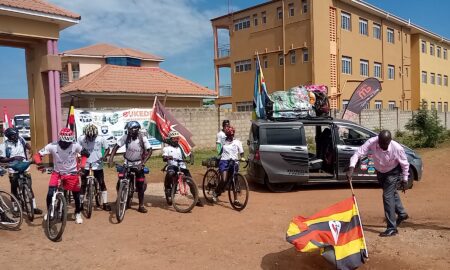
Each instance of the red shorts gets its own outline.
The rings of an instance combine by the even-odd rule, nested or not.
[[[80,190],[80,183],[79,176],[77,175],[61,175],[57,172],[53,172],[50,179],[49,184],[50,187],[57,187],[58,185],[58,180],[61,179],[63,186],[64,189],[70,191],[79,192]]]

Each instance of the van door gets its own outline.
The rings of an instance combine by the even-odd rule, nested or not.
[[[268,176],[270,183],[294,183],[307,182],[309,178],[308,163],[308,149],[306,143],[304,128],[301,123],[285,125],[279,124],[263,126],[260,127],[260,139],[261,143],[259,149],[261,162]]]

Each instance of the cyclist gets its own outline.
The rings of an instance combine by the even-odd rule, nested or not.
[[[63,181],[63,188],[68,191],[72,191],[75,204],[75,222],[82,225],[83,221],[81,214],[80,187],[80,182],[78,172],[78,165],[77,158],[80,153],[82,157],[80,167],[84,169],[86,160],[89,155],[86,151],[82,151],[81,145],[76,142],[74,132],[68,128],[62,128],[59,133],[59,141],[47,145],[37,153],[35,154],[34,159],[37,165],[42,164],[42,156],[51,154],[54,162],[54,166],[49,183],[49,187],[47,195],[47,209],[49,209],[53,194],[56,192],[59,180]],[[46,219],[47,215],[43,217]]]
[[[102,194],[102,206],[103,210],[107,211],[111,211],[111,207],[108,203],[107,196],[107,190],[104,179],[103,162],[101,162],[105,159],[109,152],[109,146],[105,138],[101,136],[98,136],[98,128],[93,124],[89,124],[84,127],[83,131],[83,135],[78,138],[78,143],[90,154],[85,167],[81,176],[81,193],[80,198],[82,203],[83,201],[86,189],[87,179],[89,172],[89,167],[91,164],[94,176],[99,183]]]
[[[167,172],[164,183],[165,189],[165,195],[168,200],[170,206],[171,204],[171,192],[173,177],[176,177],[176,173],[178,172],[177,164],[182,172],[187,176],[192,178],[190,172],[187,168],[185,162],[177,162],[177,160],[184,160],[185,158],[184,154],[179,144],[180,132],[173,130],[168,133],[167,141],[168,145],[163,148],[163,152],[162,157],[164,162],[167,162]],[[202,207],[203,203],[199,199],[196,205]]]
[[[0,163],[9,163],[15,161],[22,161],[27,160],[27,150],[31,151],[31,147],[23,138],[19,136],[18,130],[14,128],[7,128],[4,133],[5,137],[7,138],[4,143],[0,145]],[[17,193],[18,183],[18,176],[17,172],[11,168],[8,169],[9,174],[9,178],[11,186],[11,192],[16,198],[20,198]],[[27,172],[26,174],[29,180],[29,186],[31,191],[34,210],[34,214],[42,215],[42,210],[38,209],[36,205],[36,201],[34,197],[34,193],[32,189],[31,175]]]
[[[218,185],[216,189],[213,193],[213,200],[217,202],[217,197],[223,192],[224,186],[229,175],[234,173],[234,171],[238,171],[239,167],[237,163],[235,164],[234,169],[231,165],[233,164],[233,160],[235,161],[239,160],[243,161],[244,152],[242,144],[238,139],[234,139],[235,131],[234,127],[230,126],[227,126],[224,131],[226,138],[222,147],[221,151],[221,155],[219,163],[219,171],[221,175]],[[239,203],[238,201],[234,203]]]
[[[220,154],[222,147],[225,141],[226,137],[224,130],[229,126],[230,126],[230,121],[228,120],[223,120],[222,125],[222,130],[219,131],[216,136],[216,149],[218,154]]]
[[[126,164],[132,166],[131,171],[135,173],[135,182],[136,190],[138,193],[139,206],[138,211],[142,213],[146,213],[148,212],[144,205],[144,193],[147,186],[144,171],[144,165],[151,156],[152,152],[152,149],[147,137],[140,133],[140,124],[136,121],[132,121],[127,124],[127,133],[122,136],[112,150],[109,162],[110,168],[113,164],[114,156],[119,148],[125,145],[126,149],[125,150],[124,156]],[[117,187],[120,185],[118,180]]]

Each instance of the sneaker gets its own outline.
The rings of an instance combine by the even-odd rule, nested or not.
[[[204,206],[203,202],[199,199],[201,198],[199,198],[196,204],[197,207],[204,207]]]
[[[212,195],[212,198],[213,202],[217,202],[218,200],[217,196],[218,198],[218,196],[215,191],[214,191]]]
[[[138,212],[142,213],[146,213],[149,211],[143,206],[139,206],[138,211]]]
[[[407,220],[409,218],[408,214],[401,216],[399,215],[396,221],[396,225],[399,226],[402,222]]]
[[[12,203],[13,207],[13,212],[18,212],[19,210],[18,205],[14,202]]]
[[[81,213],[77,213],[76,215],[75,213],[75,223],[78,224],[82,224],[83,222],[83,220],[81,216]]]
[[[49,214],[45,214],[43,218],[44,218],[44,221],[47,221],[48,215]]]
[[[109,211],[107,212],[111,211],[111,207],[108,203],[104,203],[102,207],[102,209],[105,211]]]
[[[34,209],[34,214],[38,215],[42,215],[43,213],[43,211],[41,209],[37,208]]]

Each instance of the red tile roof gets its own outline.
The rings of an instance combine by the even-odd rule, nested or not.
[[[215,92],[188,80],[181,78],[158,67],[134,67],[110,65],[104,65],[103,67],[63,87],[62,91],[68,93],[72,92],[91,93],[107,93],[112,94],[116,93],[143,94],[165,94],[167,90],[168,96],[191,96],[212,97],[217,96]]]
[[[68,56],[72,55],[83,56],[95,56],[100,57],[117,56],[121,56],[137,58],[145,60],[163,61],[164,59],[158,56],[151,54],[128,48],[122,48],[109,44],[101,43],[96,44],[81,48],[72,50],[69,50],[62,53],[62,56]]]
[[[80,15],[77,14],[64,9],[52,4],[46,2],[42,0],[0,0],[0,5],[21,9],[40,12],[49,14],[62,16],[71,18],[76,19],[81,19]]]
[[[6,107],[9,117],[13,119],[14,115],[21,114],[28,114],[29,112],[29,106],[28,99],[0,99],[0,121],[3,122],[3,108]]]

